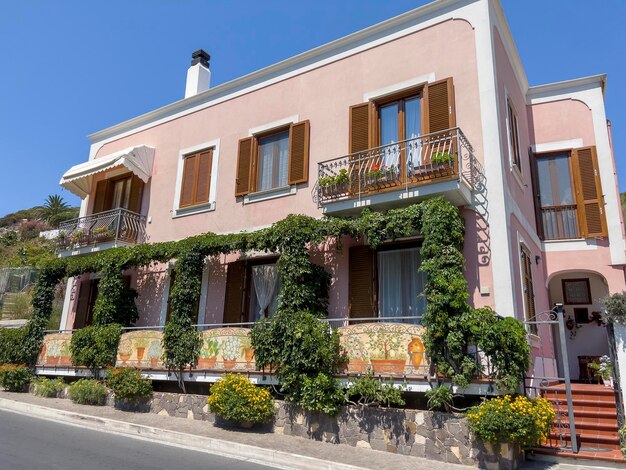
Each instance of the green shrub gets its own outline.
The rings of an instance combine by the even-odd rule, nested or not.
[[[76,331],[72,334],[71,345],[72,364],[85,366],[95,372],[98,368],[114,365],[116,359],[118,342],[121,334],[121,327],[118,323],[104,326],[89,326]]]
[[[323,411],[333,414],[337,413],[344,400],[342,391],[332,376],[338,372],[345,359],[345,355],[340,345],[338,331],[330,329],[328,325],[309,312],[290,313],[285,310],[274,315],[269,322],[265,321],[257,322],[251,332],[251,343],[255,351],[255,361],[261,367],[273,366],[277,372],[282,392],[286,395],[287,400],[297,404],[310,411]]]
[[[147,398],[153,395],[151,380],[143,378],[139,369],[128,367],[121,367],[119,368],[109,368],[106,372],[106,384],[114,393],[117,400],[134,400]]]
[[[263,423],[272,419],[274,415],[274,402],[267,389],[255,386],[245,376],[228,374],[211,386],[208,402],[210,410],[226,420],[255,423]]]
[[[29,368],[25,365],[3,364],[0,368],[0,384],[6,391],[13,392],[24,392],[27,386],[30,382],[32,378],[32,374]]]
[[[518,444],[524,448],[536,446],[544,442],[553,424],[556,415],[551,403],[541,397],[530,399],[524,396],[513,397],[509,395],[485,401],[480,405],[470,409],[467,414],[470,429],[481,440],[492,443],[501,443],[510,442]]]
[[[65,387],[65,383],[62,378],[50,379],[43,377],[36,379],[33,383],[33,393],[38,396],[47,398],[58,397]]]
[[[428,390],[425,394],[427,401],[427,405],[430,410],[440,410],[451,411],[453,404],[453,395],[451,387],[441,385]]]
[[[371,373],[357,378],[352,379],[352,383],[345,393],[345,398],[348,403],[360,406],[369,406],[374,407],[381,406],[385,407],[396,406],[403,406],[405,402],[402,397],[402,390],[393,386],[394,385],[375,378]]]
[[[625,458],[626,456],[626,423],[619,431],[620,436],[621,440],[621,446],[620,448]]]
[[[617,323],[626,325],[626,291],[612,294],[602,299],[606,309],[606,312],[604,317],[605,321],[612,323]]]
[[[24,345],[28,330],[25,326],[18,328],[0,328],[0,364],[25,364],[30,362],[30,351],[25,350]]]
[[[80,379],[70,385],[69,392],[69,398],[74,402],[80,404],[101,406],[105,404],[107,390],[104,384],[94,379]]]

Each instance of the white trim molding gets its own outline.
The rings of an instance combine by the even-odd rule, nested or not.
[[[176,218],[215,210],[217,193],[217,185],[218,167],[220,144],[220,138],[179,150],[178,162],[173,205],[172,212],[172,218]],[[188,155],[208,148],[213,148],[209,197],[208,203],[184,208],[180,209],[180,196],[182,185],[183,170],[184,158]]]
[[[430,73],[416,77],[412,79],[401,82],[376,90],[364,93],[363,98],[364,102],[376,99],[384,98],[385,96],[403,91],[418,86],[433,82],[436,80],[434,71]]]
[[[544,143],[534,144],[531,147],[533,153],[542,153],[556,151],[560,150],[573,149],[583,147],[583,139],[581,138],[574,139],[548,142]]]
[[[299,115],[294,115],[289,117],[284,118],[265,124],[249,129],[248,136],[252,136],[269,131],[290,125],[294,123],[299,122]]]

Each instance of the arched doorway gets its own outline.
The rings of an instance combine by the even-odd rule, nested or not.
[[[596,272],[579,270],[556,273],[550,276],[548,283],[550,304],[563,303],[569,368],[572,382],[592,382],[596,380],[587,367],[588,363],[598,361],[599,357],[610,354],[606,327],[601,321],[604,310],[601,300],[609,293],[606,279]],[[556,350],[558,355],[561,355],[561,345],[557,344]],[[562,368],[563,361],[560,356],[557,365]],[[554,335],[556,342],[560,341],[558,335]]]

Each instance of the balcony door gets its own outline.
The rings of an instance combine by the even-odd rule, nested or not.
[[[377,105],[378,125],[377,144],[382,147],[380,151],[381,159],[375,163],[378,167],[372,170],[381,172],[383,176],[398,177],[405,172],[408,166],[419,165],[422,153],[417,151],[418,139],[421,134],[421,95],[413,95],[406,97],[384,102]],[[409,141],[400,145],[392,145],[403,141]]]
[[[142,180],[134,175],[128,173],[124,175],[99,181],[96,188],[93,210],[93,214],[121,208],[136,213],[140,213],[141,209],[141,200],[144,184]]]

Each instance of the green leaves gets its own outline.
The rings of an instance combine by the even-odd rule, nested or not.
[[[117,353],[117,349],[121,333],[121,327],[118,323],[102,326],[89,326],[76,331],[72,335],[70,346],[73,364],[86,366],[94,371],[99,368],[114,365],[116,360]]]
[[[345,393],[345,400],[349,403],[360,406],[378,407],[377,406],[389,407],[393,405],[399,406],[403,406],[405,403],[402,397],[402,390],[394,387],[392,383],[387,383],[375,377],[371,373],[352,379],[352,383]]]
[[[121,400],[134,400],[147,398],[153,395],[151,380],[143,378],[139,369],[128,367],[106,369],[106,384],[114,393],[116,399]]]

